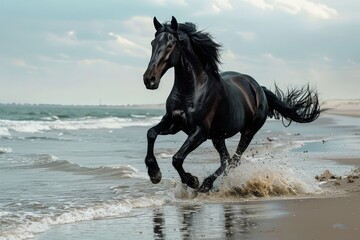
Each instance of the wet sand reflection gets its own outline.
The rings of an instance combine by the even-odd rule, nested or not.
[[[264,216],[269,214],[265,206],[260,204],[233,204],[205,204],[191,205],[169,206],[165,206],[160,209],[153,209],[153,222],[154,238],[159,240],[166,239],[181,239],[185,240],[196,239],[229,239],[252,238]]]

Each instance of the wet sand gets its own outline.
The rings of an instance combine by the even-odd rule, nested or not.
[[[354,239],[359,239],[360,233],[360,190],[359,169],[349,176],[338,179],[327,179],[321,187],[325,194],[318,197],[312,196],[306,199],[298,199],[281,201],[280,208],[285,214],[273,220],[269,227],[264,227],[259,229],[259,239],[324,239],[329,240],[334,239]],[[326,114],[332,114],[356,117],[360,116],[360,107],[358,99],[355,103],[348,104],[340,101],[329,103],[326,107],[331,107]],[[360,167],[360,156],[352,157],[337,157],[322,159],[335,161],[340,164],[351,165]],[[344,110],[344,103],[347,107]]]
[[[283,211],[287,213],[273,221],[273,227],[264,232],[264,239],[353,239],[359,239],[360,229],[360,188],[359,171],[350,176],[340,179],[327,180],[323,186],[324,195],[318,198],[300,199],[284,201],[281,205]]]
[[[347,165],[354,165],[352,166],[360,165],[360,157],[345,157],[341,158],[337,157],[329,157],[331,158],[326,158],[321,160],[329,160],[337,162],[340,164]]]
[[[299,199],[282,201],[281,206],[281,210],[287,213],[273,220],[270,227],[265,227],[258,232],[260,232],[259,239],[324,239],[329,240],[334,239],[340,239],[344,240],[349,239],[359,239],[360,233],[360,168],[350,175],[337,180],[335,175],[334,179],[327,179],[322,186],[322,190],[326,193],[320,197],[313,196],[307,199]],[[355,100],[354,103],[347,103],[340,101],[335,101],[330,103],[326,106],[331,108],[326,114],[332,114],[356,117],[360,117],[360,107],[359,100]],[[331,160],[346,165],[360,166],[360,156],[352,157],[339,157],[327,158],[324,160]],[[348,106],[343,109],[344,105]]]
[[[348,197],[327,198],[296,200],[291,200],[285,201],[281,204],[282,210],[287,213],[285,215],[274,220],[271,227],[265,227],[260,230],[260,236],[264,239],[342,239],[359,239],[360,229],[360,195],[358,192],[357,196]]]

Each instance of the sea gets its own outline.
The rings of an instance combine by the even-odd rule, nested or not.
[[[149,128],[159,122],[165,111],[163,107],[136,106],[77,106],[0,104],[0,240],[11,239],[115,239],[107,236],[115,226],[106,224],[112,219],[120,219],[117,229],[121,228],[121,223],[128,223],[116,239],[160,239],[163,233],[158,231],[158,225],[162,221],[159,216],[174,208],[180,208],[190,215],[204,204],[210,214],[213,206],[266,199],[297,197],[310,194],[321,194],[321,188],[314,177],[327,169],[340,176],[350,173],[354,166],[339,164],[333,158],[359,156],[360,132],[360,122],[357,118],[325,114],[313,123],[305,124],[292,123],[289,127],[285,128],[280,120],[269,119],[253,140],[243,157],[241,165],[216,181],[213,190],[207,194],[199,194],[183,185],[171,163],[172,157],[180,147],[187,136],[183,133],[158,137],[155,146],[155,155],[162,171],[163,179],[159,184],[151,184],[144,161],[147,145],[146,133]],[[184,163],[184,169],[199,177],[200,181],[216,170],[219,165],[219,157],[210,140],[206,142],[188,156]],[[181,232],[184,221],[176,219],[175,215],[167,220],[170,239],[184,239]],[[147,230],[138,230],[139,219],[147,214],[153,215],[154,227],[147,228],[151,233],[145,234]],[[227,140],[227,145],[230,153],[234,153],[239,140],[240,134]],[[66,238],[63,227],[75,227]],[[213,239],[225,237],[214,228]],[[208,217],[206,221],[211,225],[212,218]],[[76,235],[76,229],[83,233],[89,233]],[[247,216],[251,220],[251,210]],[[247,184],[255,181],[259,184]],[[262,185],[261,189],[253,189]]]

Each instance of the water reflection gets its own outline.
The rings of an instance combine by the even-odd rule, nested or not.
[[[154,239],[160,239],[158,240],[164,239],[164,235],[165,236],[163,232],[164,224],[164,218],[163,214],[162,209],[154,209],[153,212],[153,225]]]
[[[225,223],[224,227],[225,227],[224,231],[226,235],[226,239],[239,239],[240,236],[252,234],[252,230],[256,229],[257,225],[258,225],[257,221],[257,217],[255,217],[259,215],[261,209],[254,209],[250,207],[241,205],[224,205],[224,217]]]
[[[189,204],[184,206],[165,206],[160,209],[153,210],[153,224],[154,238],[159,240],[166,239],[181,239],[185,240],[196,239],[238,239],[251,236],[256,230],[266,211],[263,205],[259,204],[216,204],[194,205]]]
[[[182,220],[180,231],[182,234],[182,238],[183,240],[187,240],[192,239],[193,231],[195,223],[194,222],[194,217],[200,213],[201,209],[201,207],[200,206],[192,205],[188,205],[186,206],[182,206],[178,208],[179,216],[181,216]]]

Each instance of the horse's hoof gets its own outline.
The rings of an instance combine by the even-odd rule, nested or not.
[[[153,184],[157,184],[161,181],[162,175],[160,170],[159,170],[156,172],[148,170],[148,174],[150,177],[150,179]]]
[[[198,189],[197,193],[198,192],[201,193],[205,193],[209,192],[211,188],[207,186],[203,185]]]
[[[212,184],[210,184],[206,182],[204,182],[200,187],[198,190],[198,192],[202,193],[206,193],[210,191],[212,188]]]
[[[199,182],[198,178],[195,176],[190,176],[188,179],[187,184],[190,188],[197,189],[198,189],[200,185]]]

